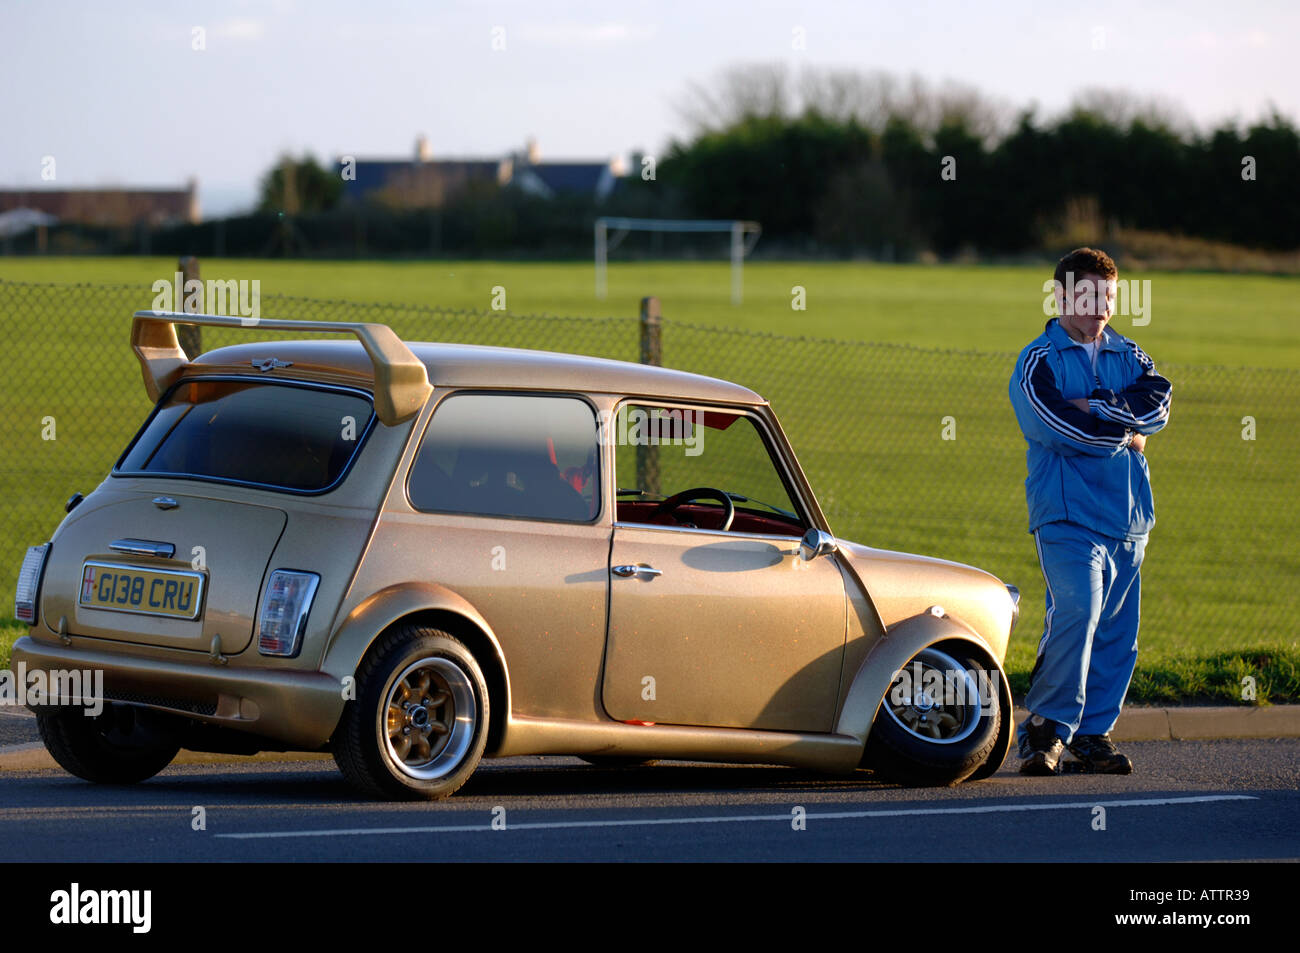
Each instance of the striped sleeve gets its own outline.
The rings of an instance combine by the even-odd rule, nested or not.
[[[1012,393],[1018,388],[1017,404],[1026,411],[1018,414],[1026,437],[1047,445],[1060,452],[1110,456],[1126,446],[1131,438],[1127,428],[1116,422],[1102,419],[1081,409],[1062,396],[1048,357],[1050,344],[1031,347],[1026,353]]]
[[[1096,390],[1090,395],[1089,403],[1092,413],[1099,417],[1143,434],[1155,433],[1164,427],[1168,419],[1172,394],[1172,385],[1168,380],[1156,373],[1154,363],[1136,343],[1129,341],[1130,355],[1141,372],[1134,382],[1119,393],[1105,388]]]

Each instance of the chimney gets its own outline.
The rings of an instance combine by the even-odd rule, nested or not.
[[[540,162],[540,151],[535,137],[529,137],[526,142],[526,155],[528,164],[535,165]]]
[[[433,157],[431,147],[427,138],[423,133],[417,136],[415,147],[415,160],[418,162],[427,162],[432,161]]]
[[[197,223],[201,221],[201,209],[198,192],[198,179],[194,175],[187,179],[186,187],[188,204],[186,218],[189,223]]]

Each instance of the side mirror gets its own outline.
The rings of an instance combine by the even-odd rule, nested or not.
[[[799,556],[804,561],[810,561],[816,557],[833,553],[837,551],[838,545],[834,537],[822,530],[815,528],[811,528],[804,534],[799,547]]]

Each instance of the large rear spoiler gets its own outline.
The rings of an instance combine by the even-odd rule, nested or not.
[[[212,315],[144,310],[135,312],[132,329],[132,346],[141,364],[145,386],[151,400],[156,401],[190,363],[179,343],[175,328],[176,324],[280,331],[354,333],[371,359],[374,370],[374,407],[380,422],[390,426],[406,421],[419,412],[432,390],[424,365],[388,326],[381,324],[290,320],[258,318],[255,324],[236,316]]]

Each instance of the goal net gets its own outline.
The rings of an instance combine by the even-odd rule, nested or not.
[[[743,298],[743,261],[761,235],[761,227],[757,222],[737,220],[692,220],[602,217],[596,220],[594,231],[595,257],[595,290],[597,299],[604,299],[607,294],[608,253],[617,247],[629,233],[635,231],[692,233],[709,232],[730,234],[731,284],[731,301],[733,305],[741,305]]]

